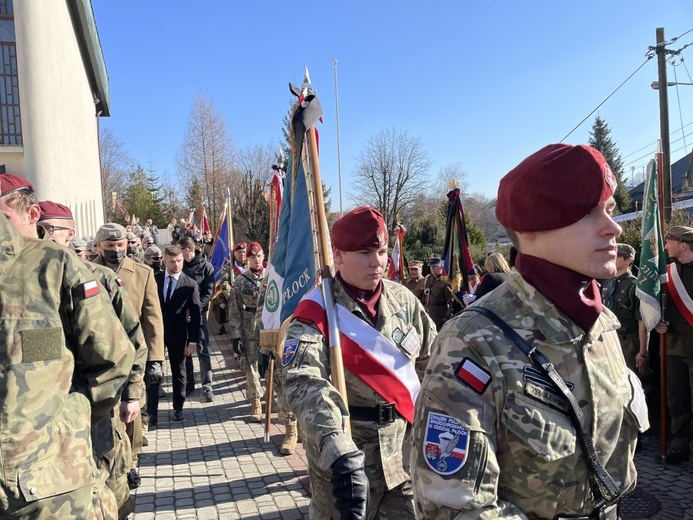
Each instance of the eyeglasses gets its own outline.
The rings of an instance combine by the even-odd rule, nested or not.
[[[155,262],[160,262],[162,259],[161,255],[156,257],[148,257],[148,260]]]
[[[38,226],[39,226],[50,236],[52,236],[56,230],[71,230],[72,228],[65,227],[59,226],[47,225],[39,223],[38,222]]]
[[[128,241],[128,244],[133,245],[137,244],[137,242],[135,241]]]

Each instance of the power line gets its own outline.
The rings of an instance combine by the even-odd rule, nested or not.
[[[641,70],[654,55],[654,53],[649,53],[646,55],[647,59],[612,92],[591,112],[566,135],[558,142],[563,142],[592,115],[621,88],[640,70]]]

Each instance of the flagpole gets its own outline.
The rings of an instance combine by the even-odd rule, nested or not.
[[[336,58],[333,62],[334,75],[335,97],[336,125],[337,147],[338,174],[339,192],[340,214],[340,219],[343,215],[342,192],[341,169],[341,157],[340,136],[339,115],[337,69],[337,62]]]
[[[666,333],[660,333],[660,439],[660,459],[662,466],[666,466],[667,440],[667,361],[666,354],[667,348]],[[657,195],[659,204],[660,216],[660,236],[664,237],[665,227],[666,223],[664,219],[665,211],[663,203],[663,155],[661,145],[661,140],[658,140],[657,165],[657,181],[658,191]],[[661,302],[661,321],[667,321],[666,308],[668,291],[666,283],[662,283],[660,288]]]

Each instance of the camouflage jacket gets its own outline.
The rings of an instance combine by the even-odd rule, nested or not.
[[[259,332],[266,288],[268,275],[265,269],[260,276],[254,274],[251,270],[246,270],[243,274],[236,276],[234,281],[232,299],[229,303],[229,334],[232,339],[240,338],[244,341],[259,341]]]
[[[583,453],[565,402],[523,352],[485,317],[468,310],[447,323],[435,343],[417,403],[412,452],[412,477],[418,517],[439,519],[518,518],[553,518],[557,515],[588,515],[596,506]],[[587,334],[513,270],[508,281],[478,303],[501,317],[529,343],[543,353],[566,381],[581,407],[591,431],[593,442],[602,462],[623,493],[633,489],[637,480],[633,457],[638,432],[648,428],[645,398],[636,376],[626,368],[615,330],[619,322],[606,308]]]
[[[21,237],[0,214],[0,308],[2,312],[0,327],[2,369],[0,373],[0,459],[0,516],[4,517],[31,502],[90,486],[99,476],[93,454],[90,432],[91,421],[110,415],[128,378],[134,357],[134,350],[114,312],[105,290],[77,256],[66,248],[50,242]]]
[[[619,337],[623,339],[627,337],[638,336],[638,321],[642,319],[640,315],[639,306],[639,300],[635,294],[637,279],[629,270],[622,275],[611,279],[604,283],[602,290],[602,301],[615,315],[621,324],[618,330]]]
[[[351,420],[352,439],[342,430],[343,419],[348,413],[344,401],[330,381],[329,346],[314,324],[294,320],[287,329],[287,338],[300,341],[292,360],[286,364],[287,355],[283,355],[283,383],[290,408],[300,423],[304,436],[304,444],[312,472],[328,472],[336,458],[359,449],[366,454],[366,470],[377,474],[369,474],[370,481],[384,479],[389,490],[409,479],[409,460],[403,454],[404,443],[410,429],[406,420],[399,415],[391,424]],[[379,302],[375,328],[398,347],[416,366],[419,377],[423,376],[432,342],[436,334],[435,327],[421,304],[408,289],[397,283],[383,279],[384,286]],[[353,373],[345,370],[345,379],[349,406],[372,407],[387,402]],[[335,281],[335,301],[349,311],[369,323],[360,306],[345,292],[340,283]],[[421,341],[418,348],[409,352],[393,339],[407,336],[413,328]]]

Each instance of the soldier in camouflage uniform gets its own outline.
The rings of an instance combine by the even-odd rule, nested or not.
[[[91,426],[108,420],[129,374],[135,352],[114,312],[103,288],[75,254],[52,242],[21,236],[19,229],[28,236],[35,225],[39,209],[32,192],[33,188],[26,180],[8,174],[0,176],[0,235],[3,243],[0,267],[3,278],[3,289],[0,293],[0,308],[4,309],[1,335],[5,358],[0,376],[0,388],[2,413],[0,455],[3,467],[0,477],[0,517],[47,519],[117,518],[117,506],[113,494],[104,484],[107,474],[98,467],[90,434]]]
[[[140,401],[145,395],[145,386],[143,376],[147,358],[147,348],[138,315],[134,309],[123,287],[124,283],[111,269],[85,260],[86,266],[106,290],[116,314],[135,349],[135,359],[119,403],[114,410],[111,419],[92,424],[92,436],[95,456],[109,473],[106,483],[113,492],[118,504],[119,518],[124,519],[135,510],[134,503],[131,497],[127,477],[132,456],[132,446],[127,433],[126,425],[132,423],[140,412]],[[74,219],[70,207],[51,201],[42,201],[38,204],[42,212],[38,223],[47,233],[51,231],[49,227],[59,223],[74,234]],[[53,242],[66,247],[71,234],[54,231],[48,235]]]
[[[407,288],[383,278],[388,259],[387,251],[388,235],[382,215],[372,208],[358,207],[335,223],[331,235],[337,273],[334,294],[338,310],[344,360],[348,405],[330,381],[331,370],[328,344],[324,334],[325,328],[324,312],[316,302],[322,301],[319,289],[313,289],[299,304],[287,332],[282,358],[284,387],[291,408],[297,417],[303,432],[303,444],[308,458],[312,492],[310,518],[406,519],[414,516],[408,449],[408,440],[413,411],[413,402],[435,333],[435,327],[421,304]],[[369,349],[375,345],[393,359],[402,372],[386,370],[377,378],[368,377],[369,367],[389,365]],[[347,349],[346,336],[356,340],[356,349]],[[346,432],[343,425],[346,418],[350,418],[351,438]],[[353,363],[357,358],[364,364],[357,369]],[[404,394],[392,395],[395,388],[403,390]],[[371,355],[379,362],[367,362]]]
[[[262,410],[260,402],[263,393],[258,368],[258,363],[260,354],[259,337],[259,332],[267,280],[267,274],[263,266],[264,255],[261,245],[254,241],[248,247],[249,269],[235,278],[232,296],[229,305],[229,321],[230,335],[233,341],[235,351],[240,351],[241,365],[246,377],[247,395],[251,408],[250,421],[255,422],[262,422]]]
[[[618,330],[618,334],[627,367],[637,373],[644,374],[648,366],[649,333],[640,315],[639,299],[635,294],[637,279],[632,273],[630,269],[635,257],[635,251],[633,247],[627,244],[618,244],[618,252],[616,262],[616,276],[604,283],[602,290],[602,299],[606,307],[614,313],[621,325]]]
[[[219,310],[218,321],[221,325],[219,334],[226,334],[225,324],[228,320],[228,304],[232,299],[231,295],[235,277],[243,273],[248,267],[246,251],[248,245],[244,242],[239,242],[234,246],[233,257],[232,261],[226,261],[222,267],[220,282],[220,293],[217,298],[217,305]],[[234,351],[234,356],[237,360],[241,353]]]
[[[601,494],[593,488],[583,449],[570,415],[568,402],[524,352],[485,316],[471,310],[479,305],[493,312],[550,361],[578,401],[600,461],[613,478],[619,493],[627,493],[635,487],[636,471],[633,459],[638,431],[648,428],[644,395],[637,376],[626,368],[616,332],[618,321],[608,309],[603,308],[595,279],[609,278],[615,274],[616,240],[622,229],[611,219],[617,182],[602,154],[588,146],[550,145],[527,158],[501,180],[496,215],[519,251],[509,280],[449,322],[436,340],[418,399],[413,438],[412,462],[417,512],[420,518],[451,519],[506,518],[557,519],[576,518],[617,520],[615,505],[599,506]]]
[[[423,262],[418,260],[409,261],[408,268],[410,278],[402,283],[423,303],[424,301],[424,291],[425,279],[422,275],[422,270]]]
[[[127,257],[139,264],[144,264],[144,251],[142,247],[141,239],[133,232],[127,232]]]

